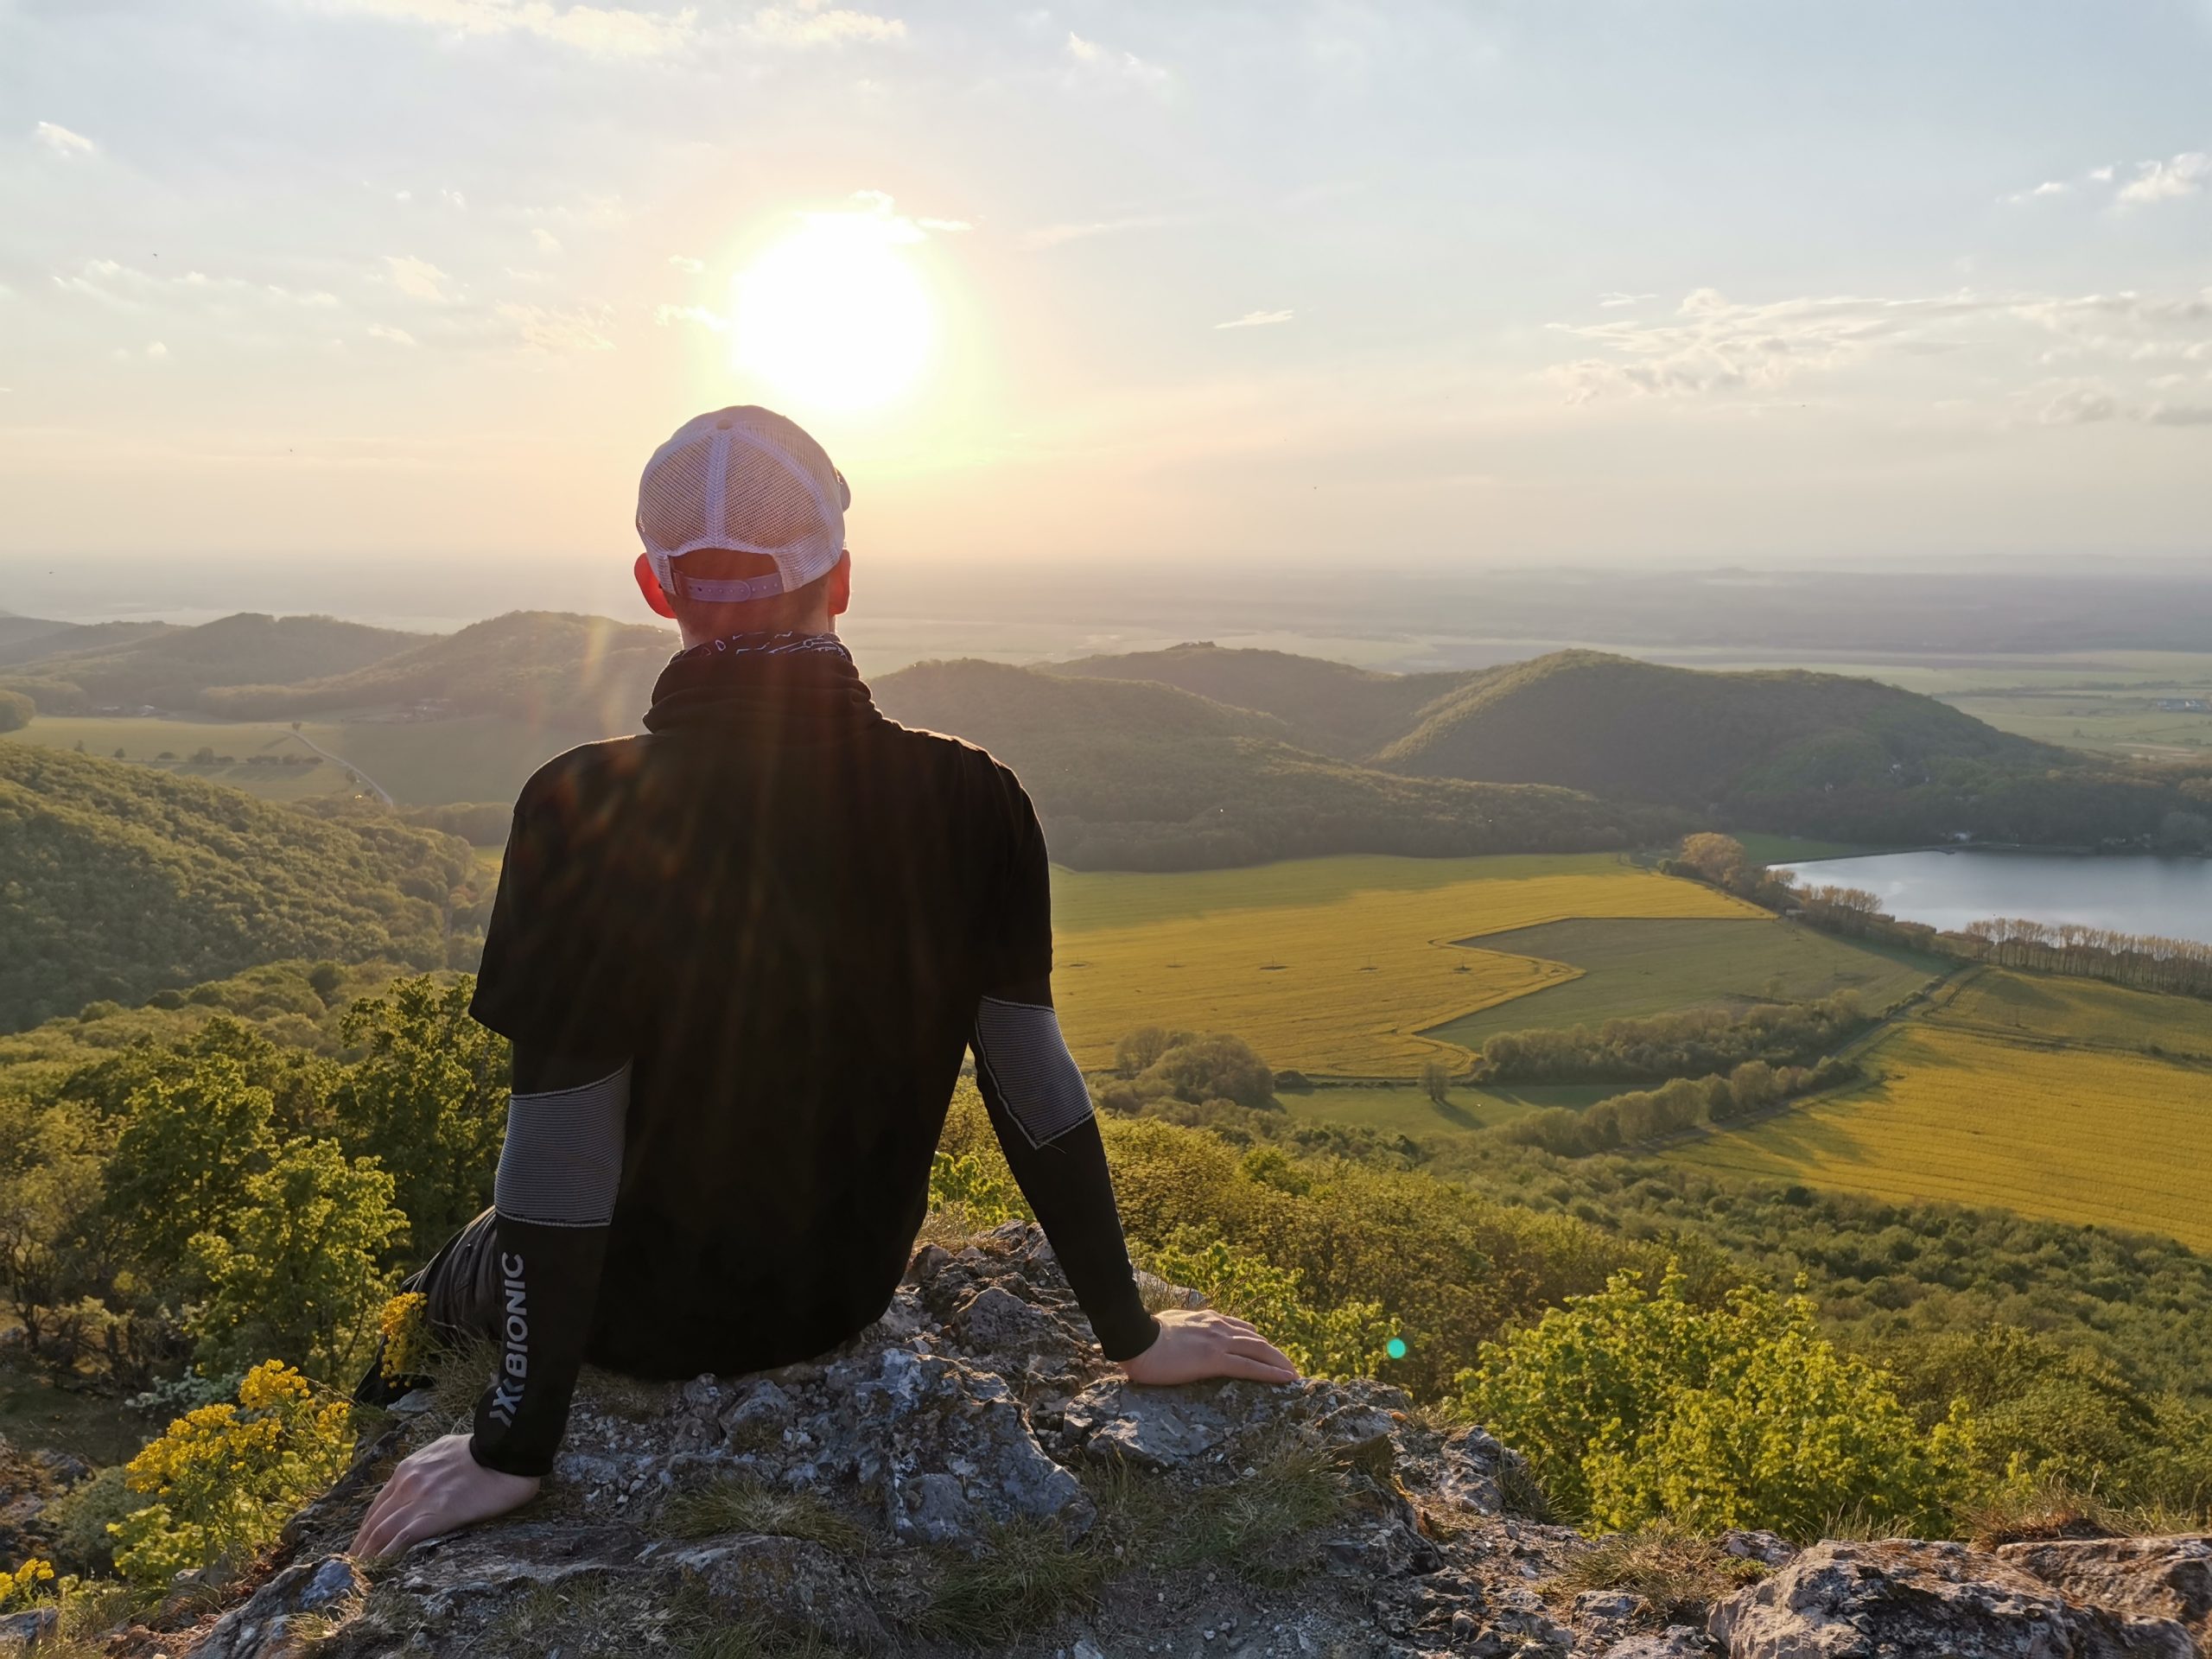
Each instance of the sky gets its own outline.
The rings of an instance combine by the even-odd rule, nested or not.
[[[530,588],[532,569],[626,580],[637,472],[656,443],[700,409],[767,402],[809,424],[852,481],[855,556],[914,575],[936,562],[1122,562],[1135,582],[1173,586],[1179,569],[1342,571],[1681,562],[1774,563],[2212,553],[2212,0],[1801,0],[1096,1],[1042,6],[874,0],[593,6],[513,0],[0,0],[0,608],[11,579],[281,562]]]

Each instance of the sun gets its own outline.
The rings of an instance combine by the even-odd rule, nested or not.
[[[927,283],[906,250],[918,236],[904,220],[877,213],[833,213],[806,215],[803,227],[768,249],[733,279],[731,361],[741,372],[759,376],[796,401],[826,410],[860,410],[884,404],[912,387],[931,359],[936,317]]]

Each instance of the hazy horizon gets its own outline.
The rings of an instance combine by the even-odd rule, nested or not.
[[[498,0],[217,0],[193,8],[12,0],[0,22],[0,547],[13,566],[147,550],[194,568],[290,550],[337,563],[552,561],[594,593],[619,581],[643,456],[697,408],[765,400],[810,423],[853,480],[852,541],[880,570],[938,561],[1195,557],[1243,568],[1854,562],[2212,552],[2212,158],[2202,89],[2212,57],[2212,7],[2185,0],[2113,10],[2048,4],[1648,7],[1075,4],[999,10],[892,0],[605,7]]]

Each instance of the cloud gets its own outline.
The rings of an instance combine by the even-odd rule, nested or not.
[[[169,355],[168,349],[164,342],[157,340],[149,343],[145,348],[145,356],[150,359],[164,359]]]
[[[863,205],[874,222],[872,227],[887,243],[912,244],[926,239],[927,234],[966,232],[969,227],[965,221],[935,219],[918,219],[897,213],[893,197],[887,193],[872,188],[851,192],[851,200]],[[849,221],[858,216],[848,212],[830,213],[802,213],[799,217],[809,219],[825,219]]]
[[[1224,330],[1277,325],[1291,321],[1294,314],[1291,308],[1276,310],[1253,310],[1236,318],[1215,324],[1216,330]]]
[[[593,308],[584,311],[562,312],[537,306],[505,302],[495,307],[496,314],[516,328],[524,346],[533,351],[550,354],[612,350],[614,343],[601,331],[609,320],[605,308]]]
[[[2212,362],[2212,289],[2178,296],[2148,296],[2130,292],[2062,296],[1960,292],[1922,296],[1802,296],[1762,303],[1738,303],[1710,288],[1690,293],[1670,317],[1550,325],[1554,331],[1597,347],[1599,353],[1553,366],[1548,372],[1576,404],[1609,396],[1765,395],[1807,375],[1840,371],[1882,356],[1898,359],[1944,353],[2007,329],[2052,337],[2037,353],[2042,362],[2098,359],[2115,366],[2166,362]]]
[[[679,306],[664,303],[656,308],[654,316],[657,325],[666,327],[677,323],[690,323],[718,334],[727,332],[732,325],[729,318],[708,308],[694,305]]]
[[[248,306],[317,308],[334,308],[340,303],[335,295],[321,290],[309,290],[228,276],[216,277],[194,269],[175,276],[140,270],[105,257],[85,260],[72,271],[54,271],[52,279],[58,289],[125,310],[185,306],[234,311]]]
[[[65,160],[96,156],[99,148],[92,140],[55,123],[39,121],[32,130],[33,139],[51,153]]]
[[[550,254],[557,253],[562,251],[562,245],[559,239],[550,232],[542,227],[533,227],[531,233],[533,242],[539,252]]]
[[[2115,168],[2111,165],[2106,165],[2093,169],[2086,175],[2092,182],[2110,183],[2115,176]]]
[[[2177,154],[2167,161],[2150,161],[2140,163],[2137,176],[2118,192],[2119,203],[2133,206],[2146,205],[2197,194],[2212,177],[2212,152],[2191,151]]]
[[[461,191],[442,188],[440,192],[441,200],[448,205],[458,209],[465,210],[467,206],[466,197]]]
[[[705,261],[694,257],[678,254],[670,256],[668,262],[670,265],[687,274],[696,275],[702,273],[706,270]]]
[[[1044,226],[1021,234],[1017,244],[1027,250],[1044,250],[1103,235],[1166,227],[1185,222],[1184,215],[1150,214]]]
[[[1599,296],[1598,304],[1602,308],[1614,308],[1632,306],[1655,300],[1659,297],[1656,293],[1637,294],[1621,291],[1608,291]]]
[[[2004,199],[2011,204],[2024,204],[2033,200],[2065,195],[2071,193],[2072,186],[2065,181],[2054,180],[2043,181],[2031,188],[2014,193]]]
[[[2075,425],[2101,423],[2113,420],[2120,413],[2119,400],[2111,391],[2101,387],[2076,387],[2063,391],[2050,400],[2041,411],[2039,418],[2044,425]]]
[[[836,46],[853,42],[881,42],[904,38],[907,29],[903,20],[828,4],[826,0],[792,0],[791,3],[765,6],[754,11],[746,29],[755,38],[770,43],[796,47]]]
[[[418,343],[414,336],[404,329],[381,323],[372,323],[367,327],[366,334],[372,339],[383,340],[404,346],[415,346]]]
[[[1154,91],[1165,89],[1173,77],[1165,67],[1141,58],[1135,54],[1103,46],[1070,31],[1064,48],[1065,56],[1096,76],[1119,80]]]
[[[2148,406],[2140,417],[2151,424],[2179,427],[2212,427],[2212,405],[2176,405],[2160,403]]]
[[[578,4],[561,6],[546,0],[328,0],[337,9],[437,28],[468,36],[525,34],[594,55],[613,57],[651,56],[673,51],[694,34],[696,13],[691,10],[662,13]]]
[[[445,302],[451,297],[445,290],[446,273],[430,263],[414,257],[385,256],[386,278],[404,295],[411,298],[434,302]]]

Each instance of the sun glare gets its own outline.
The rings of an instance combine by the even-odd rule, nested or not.
[[[885,404],[912,386],[929,359],[934,336],[934,315],[927,284],[905,248],[916,235],[903,221],[878,213],[841,213],[809,215],[802,229],[767,250],[734,279],[732,298],[732,360],[740,372],[760,376],[791,398],[823,409],[856,411]]]

